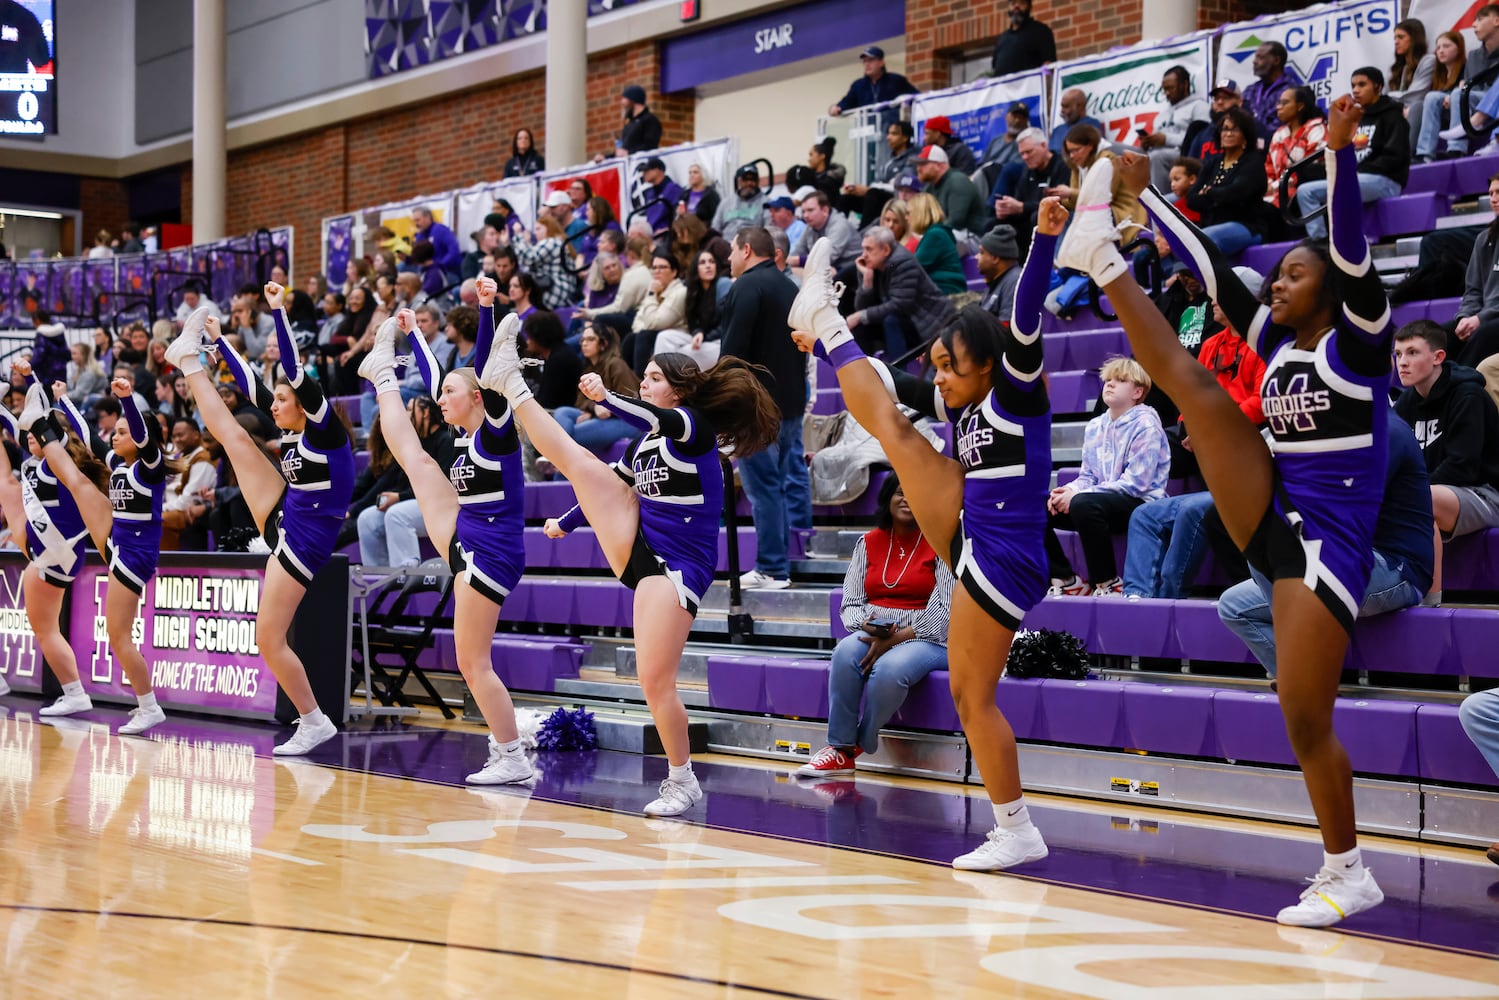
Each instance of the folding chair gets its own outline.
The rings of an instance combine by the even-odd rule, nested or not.
[[[351,665],[365,685],[365,705],[350,709],[353,716],[410,716],[419,711],[403,693],[404,683],[413,675],[447,720],[457,717],[440,696],[417,661],[423,652],[434,647],[434,629],[443,621],[451,622],[450,601],[455,578],[446,566],[434,564],[398,570],[371,583],[366,571],[350,574],[356,598],[361,641],[351,657]],[[431,608],[412,609],[413,600],[423,594],[439,595]]]

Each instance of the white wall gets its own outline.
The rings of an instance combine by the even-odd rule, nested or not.
[[[695,137],[699,142],[728,135],[738,135],[741,162],[760,157],[769,158],[779,175],[794,164],[806,162],[808,148],[816,139],[816,118],[846,93],[850,84],[863,72],[858,57],[862,45],[843,52],[730,79],[699,88],[696,109]],[[904,72],[904,54],[894,49],[900,40],[880,43],[887,53],[886,66],[890,72]],[[840,139],[834,158],[836,162],[847,163],[847,143]]]
[[[134,3],[127,0],[65,0],[56,10],[58,134],[40,141],[0,140],[0,149],[27,150],[90,156],[123,156],[132,150],[135,91],[135,30]]]

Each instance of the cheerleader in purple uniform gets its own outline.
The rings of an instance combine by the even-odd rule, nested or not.
[[[272,310],[284,376],[269,390],[246,362],[220,334],[219,321],[200,308],[189,316],[180,335],[169,347],[165,358],[185,375],[204,425],[225,450],[256,524],[274,557],[267,562],[257,624],[257,643],[277,682],[300,714],[297,733],[273,750],[278,755],[304,755],[337,734],[336,726],[317,705],[303,663],[289,645],[288,634],[295,613],[314,576],[330,558],[351,499],[354,473],[349,431],[317,383],[306,374],[283,307],[286,290],[274,281],[265,285],[265,296]],[[282,434],[280,467],[271,461],[223,403],[199,356],[205,349],[217,350],[230,369],[240,389],[257,407],[269,412]]]
[[[1392,328],[1389,306],[1365,238],[1353,140],[1363,112],[1347,95],[1329,108],[1327,173],[1330,242],[1307,240],[1289,251],[1270,274],[1259,301],[1240,283],[1219,249],[1149,186],[1149,161],[1127,153],[1121,163],[1126,189],[1139,193],[1178,255],[1192,267],[1212,298],[1268,366],[1261,389],[1271,441],[1267,444],[1207,370],[1181,349],[1175,333],[1127,273],[1107,211],[1114,167],[1103,162],[1091,169],[1080,190],[1078,218],[1061,246],[1057,264],[1086,271],[1107,294],[1142,365],[1179,406],[1192,431],[1193,449],[1225,527],[1270,591],[1278,660],[1279,704],[1321,829],[1325,862],[1297,903],[1278,912],[1280,923],[1325,927],[1381,903],[1384,895],[1362,862],[1357,842],[1350,762],[1333,729],[1333,710],[1348,639],[1372,566],[1372,541],[1387,464],[1385,403],[1390,377]]]
[[[0,410],[0,417],[27,457],[21,463],[19,484],[13,479],[8,456],[0,448],[0,505],[17,541],[23,540],[29,561],[22,577],[22,593],[28,621],[48,666],[62,685],[63,695],[38,711],[44,717],[71,715],[94,707],[82,684],[71,644],[61,631],[60,616],[65,596],[83,563],[89,533],[72,493],[65,489],[43,455],[43,445],[37,437],[24,433],[10,412]],[[49,422],[80,471],[99,492],[108,492],[109,470],[76,436],[66,434],[51,416]],[[12,368],[36,384],[28,361],[17,360]]]
[[[954,590],[948,641],[950,686],[970,747],[990,797],[995,823],[982,845],[952,862],[964,870],[999,870],[1045,858],[1049,849],[1031,820],[1022,794],[1015,735],[994,701],[1013,637],[1027,611],[1044,597],[1049,583],[1044,538],[1051,470],[1049,401],[1042,376],[1041,309],[1048,286],[1051,254],[1068,214],[1054,198],[1040,206],[1036,235],[1017,287],[1013,318],[1008,328],[978,306],[966,307],[930,347],[936,386],[891,371],[862,353],[837,310],[839,291],[832,281],[828,240],[819,240],[808,256],[803,285],[788,319],[803,350],[813,347],[836,368],[845,403],[856,420],[879,440],[899,478],[922,533],[948,562],[961,587]],[[898,401],[953,425],[954,460],[933,449],[894,404]]]
[[[524,478],[520,443],[509,404],[498,392],[481,388],[474,368],[482,369],[495,338],[493,304],[498,285],[492,279],[479,278],[479,332],[473,367],[458,368],[444,377],[410,310],[401,310],[395,317],[413,353],[413,360],[446,420],[461,432],[451,467],[443,468],[425,451],[402,402],[396,373],[396,330],[382,325],[372,349],[359,367],[359,374],[375,386],[386,443],[410,479],[430,540],[445,555],[457,579],[454,589],[454,639],[459,668],[490,730],[488,762],[481,770],[467,776],[468,783],[486,785],[522,783],[535,773],[521,746],[512,698],[492,666],[492,641],[503,604],[524,571]],[[521,322],[512,312],[505,317],[497,336],[514,340]]]
[[[499,337],[481,375],[481,386],[503,393],[534,445],[573,486],[580,508],[566,519],[570,525],[590,522],[614,574],[633,591],[637,666],[644,694],[661,738],[670,769],[657,797],[643,808],[650,816],[680,815],[703,795],[690,764],[687,714],[676,688],[677,669],[697,610],[712,580],[725,487],[717,448],[723,443],[741,457],[767,447],[778,435],[779,410],[747,364],[727,358],[705,371],[683,354],[660,354],[647,366],[638,400],[608,393],[597,374],[585,375],[579,390],[643,432],[628,448],[625,460],[613,469],[572,439],[533,398],[522,377],[514,336]],[[557,535],[563,527],[550,522],[548,534]]]
[[[48,415],[47,394],[40,384],[32,384],[19,422],[41,443],[43,456],[58,482],[72,497],[94,543],[103,554],[109,573],[105,602],[105,616],[109,647],[121,664],[139,703],[118,731],[122,735],[139,735],[166,720],[150,682],[150,670],[134,640],[133,629],[144,590],[155,574],[160,548],[163,489],[166,476],[181,471],[181,462],[167,459],[162,450],[160,424],[139,410],[129,381],[115,378],[110,388],[121,401],[124,419],[118,422],[107,447],[64,394],[58,394],[62,411],[79,437],[89,443],[90,452],[109,467],[108,492],[104,493],[74,459]]]

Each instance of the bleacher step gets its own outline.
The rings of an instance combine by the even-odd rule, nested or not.
[[[830,587],[813,585],[782,590],[742,590],[743,609],[757,619],[808,620],[827,622]],[[727,582],[720,581],[714,583],[701,605],[701,611],[711,613],[727,613],[729,606],[729,590]]]

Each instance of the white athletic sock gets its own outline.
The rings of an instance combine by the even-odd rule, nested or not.
[[[326,717],[320,707],[315,707],[311,712],[301,715],[300,720],[303,725],[312,726],[319,726],[326,721]]]
[[[374,382],[375,391],[377,395],[384,393],[400,391],[400,384],[393,369],[387,368],[379,373]]]
[[[494,741],[494,745],[500,749],[502,753],[508,756],[516,755],[522,752],[523,747],[522,740],[518,738],[511,741],[502,743],[496,740]]]
[[[1332,854],[1324,851],[1324,866],[1339,873],[1355,874],[1363,869],[1360,848],[1356,846],[1348,851],[1338,854]]]
[[[154,691],[142,695],[138,695],[138,706],[143,709],[150,710],[158,710],[159,708]]]
[[[179,367],[181,374],[185,376],[189,376],[203,371],[200,353],[196,353],[183,360]]]
[[[65,696],[77,696],[85,693],[80,680],[62,685],[62,689]]]
[[[690,760],[682,765],[669,765],[669,779],[675,781],[684,782],[694,778]]]
[[[1023,797],[1006,803],[991,803],[997,825],[1004,829],[1019,829],[1031,824],[1027,809]]]

